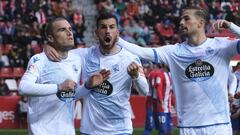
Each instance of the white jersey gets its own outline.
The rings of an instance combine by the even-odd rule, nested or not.
[[[221,124],[230,122],[228,101],[228,97],[227,84],[229,73],[229,63],[233,55],[238,54],[240,41],[236,40],[224,38],[208,38],[205,42],[198,46],[194,46],[194,47],[187,45],[187,41],[180,44],[166,46],[154,49],[153,50],[155,58],[155,62],[166,63],[170,69],[172,76],[177,108],[178,126],[181,127],[200,127],[204,126]]]
[[[93,47],[86,49],[78,49],[74,50],[73,49],[74,53],[81,55],[81,57],[85,58],[85,61],[83,69],[83,75],[85,79],[90,75],[102,69],[109,69],[111,72],[110,78],[98,87],[94,89],[87,95],[83,99],[83,116],[81,120],[81,132],[86,134],[99,135],[103,135],[124,134],[122,133],[132,134],[131,108],[130,107],[129,99],[131,92],[132,79],[127,72],[127,66],[133,61],[140,63],[140,61],[138,57],[121,48],[121,51],[116,54],[112,55],[104,55],[100,52],[99,47]]]
[[[29,134],[42,135],[75,135],[74,121],[73,114],[74,105],[75,101],[67,101],[65,102],[60,100],[55,94],[57,90],[56,84],[62,83],[67,79],[71,79],[78,83],[80,78],[81,68],[81,62],[78,56],[69,52],[68,57],[60,62],[55,62],[49,61],[44,53],[39,54],[35,55],[30,59],[27,70],[23,76],[20,85],[20,93],[26,94],[30,95],[28,99],[28,114]],[[22,84],[24,81],[31,82],[36,84],[28,88]]]

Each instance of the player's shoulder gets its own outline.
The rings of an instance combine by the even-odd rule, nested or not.
[[[36,54],[31,57],[30,60],[31,63],[40,63],[46,60],[47,59],[48,59],[44,52],[43,52]]]
[[[132,58],[138,58],[138,56],[130,52],[124,48],[123,47],[121,52],[126,56]]]

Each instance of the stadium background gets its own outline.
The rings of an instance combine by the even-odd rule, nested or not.
[[[209,37],[224,36],[235,37],[228,31],[223,31],[220,33],[212,30],[211,26],[212,22],[218,19],[224,19],[231,21],[240,26],[240,4],[239,0],[0,0],[0,88],[0,129],[15,129],[26,128],[26,118],[21,116],[18,109],[21,98],[17,91],[17,87],[20,79],[26,68],[29,58],[33,55],[42,51],[42,49],[46,42],[43,36],[43,31],[48,20],[57,16],[63,16],[71,22],[73,29],[75,41],[75,47],[87,47],[97,44],[97,39],[94,34],[95,30],[96,16],[102,12],[111,12],[117,15],[118,19],[122,38],[130,42],[146,47],[157,47],[182,41],[182,39],[178,34],[178,23],[182,7],[193,5],[201,7],[209,10],[210,16],[209,24],[206,31]],[[131,99],[133,124],[135,128],[143,128],[145,119],[145,98],[137,95],[133,87]],[[81,102],[76,101],[75,120],[76,128],[80,126],[81,112]],[[143,65],[147,74],[151,67],[148,62],[143,61]],[[240,57],[236,56],[231,60],[231,65],[235,67]],[[26,130],[16,130],[20,132],[26,133]],[[5,134],[4,130],[0,130],[0,134]]]

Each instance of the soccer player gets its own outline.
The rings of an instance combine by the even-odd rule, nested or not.
[[[173,121],[171,112],[171,108],[174,103],[174,100],[172,88],[172,80],[169,72],[167,67],[165,65],[163,66],[160,64],[154,64],[153,69],[149,74],[148,76],[149,84],[150,84],[149,95],[147,98],[146,105],[146,119],[145,128],[143,134],[144,135],[149,135],[152,130],[154,127],[158,130],[158,134],[161,135],[173,135]]]
[[[99,39],[99,45],[89,48],[81,48],[72,50],[73,53],[78,54],[80,58],[84,58],[83,75],[83,82],[92,74],[99,70],[104,69],[109,69],[111,72],[110,78],[105,81],[99,86],[95,88],[89,88],[89,93],[83,97],[83,115],[81,121],[81,133],[89,135],[128,135],[132,134],[133,130],[131,118],[131,109],[129,99],[131,94],[131,90],[132,82],[135,83],[137,89],[139,93],[143,95],[147,95],[148,91],[148,84],[143,72],[142,66],[138,57],[130,53],[125,49],[117,45],[117,41],[119,34],[118,24],[116,16],[109,13],[104,13],[99,16],[97,20],[97,27],[96,34]],[[46,51],[49,55],[49,57],[55,60],[54,57],[59,55],[47,46]]]
[[[176,106],[178,125],[181,135],[211,135],[215,134],[220,135],[232,135],[232,131],[230,122],[229,113],[228,97],[227,84],[229,72],[229,64],[232,57],[239,53],[240,41],[237,39],[223,37],[213,38],[206,38],[205,30],[208,20],[208,14],[205,10],[198,7],[188,7],[183,10],[180,22],[180,31],[182,35],[186,37],[187,40],[181,43],[177,43],[174,45],[168,45],[156,48],[144,48],[127,42],[119,38],[119,44],[134,54],[145,59],[153,61],[156,63],[165,63],[170,69],[173,81],[173,88],[176,100]],[[239,27],[232,23],[224,20],[220,20],[213,24],[215,29],[224,29],[228,28],[235,33],[240,34]]]
[[[89,91],[83,86],[79,85],[81,69],[82,63],[78,56],[72,53],[68,52],[74,45],[74,41],[73,36],[72,29],[68,21],[63,18],[57,18],[48,23],[47,30],[46,32],[49,44],[64,58],[59,62],[53,62],[48,59],[44,52],[34,55],[30,60],[27,69],[20,82],[19,89],[20,94],[28,96],[28,119],[29,135],[75,135],[74,121],[73,117],[74,113],[73,111],[74,107],[74,97],[79,98]],[[102,70],[91,76],[86,83],[85,87],[91,88],[95,87],[102,83],[110,75],[110,71]]]

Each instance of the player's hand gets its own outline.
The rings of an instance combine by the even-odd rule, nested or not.
[[[75,89],[77,85],[73,80],[68,79],[67,78],[64,82],[58,85],[58,90],[63,91],[68,91],[71,90],[69,91],[75,90]]]
[[[139,74],[139,64],[135,63],[137,62],[133,62],[129,65],[128,65],[127,69],[128,73],[131,77],[133,79],[134,79],[138,78]]]
[[[231,94],[228,94],[228,99],[230,103],[232,103],[234,98],[235,97]]]
[[[236,92],[234,96],[234,98],[239,99],[240,99],[240,92]]]
[[[49,45],[44,45],[44,49],[43,49],[45,53],[50,60],[58,62],[61,61],[62,58],[57,52],[54,48]]]
[[[103,82],[109,78],[111,73],[110,70],[104,69],[103,69],[98,72],[90,76],[88,80],[85,85],[88,89],[92,89],[103,83]]]
[[[224,30],[229,28],[231,23],[231,22],[224,20],[219,20],[215,21],[212,25],[213,29],[219,32],[223,31]]]

